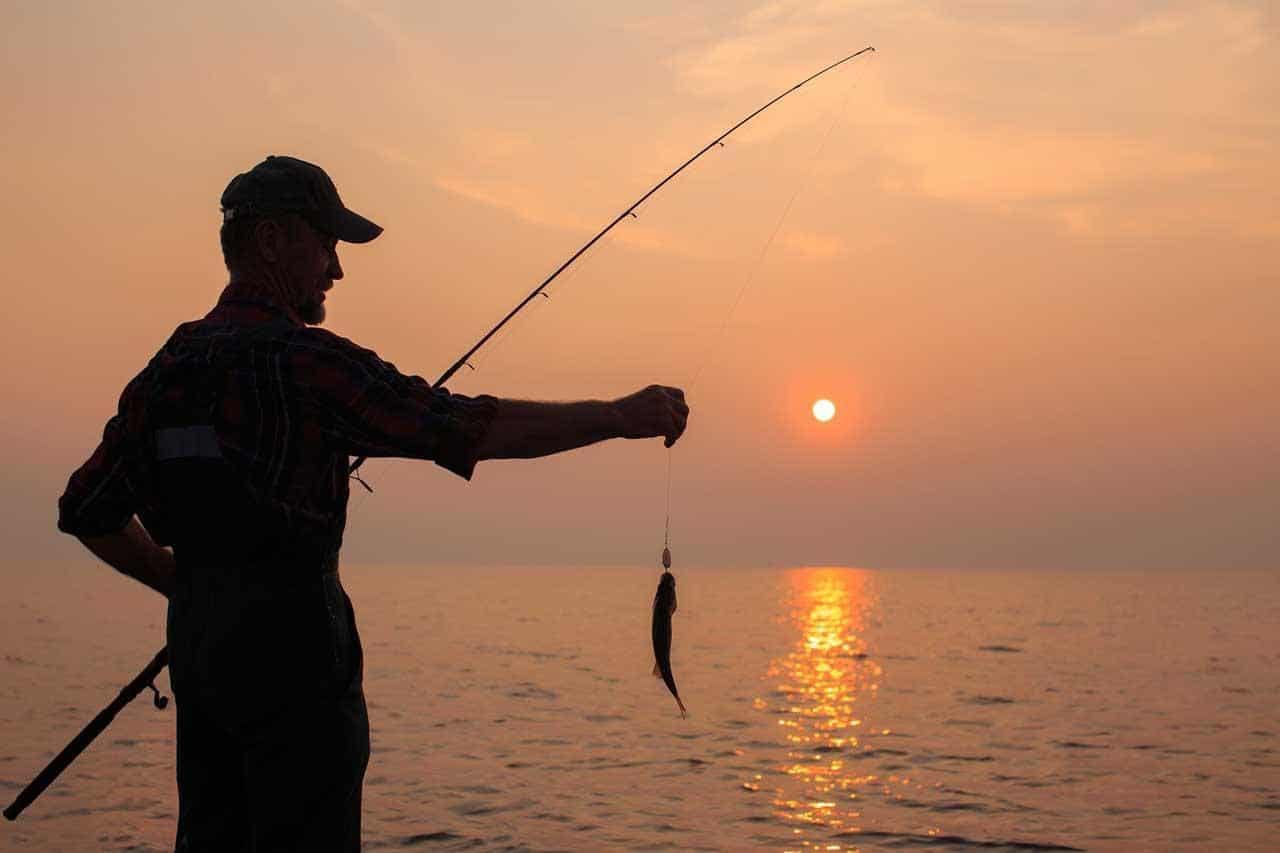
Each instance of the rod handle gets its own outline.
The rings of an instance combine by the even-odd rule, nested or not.
[[[3,812],[4,817],[11,821],[15,820],[89,745],[112,721],[119,711],[148,687],[155,690],[153,682],[169,661],[167,646],[159,651],[145,669],[120,691],[119,695],[90,721],[48,764],[19,794]],[[157,689],[155,695],[155,706],[162,709],[167,702],[162,703]]]

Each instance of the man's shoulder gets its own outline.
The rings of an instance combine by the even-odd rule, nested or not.
[[[379,358],[375,352],[331,331],[315,326],[294,326],[283,340],[288,348],[298,353],[314,353],[339,359],[347,359],[362,361]]]
[[[326,329],[289,323],[237,324],[204,318],[180,325],[149,366],[153,368],[168,364],[178,367],[177,362],[205,364],[248,359],[250,369],[257,370],[280,359],[289,367],[289,372],[297,381],[332,382],[340,374],[350,381],[370,378],[381,373],[387,366],[375,352]],[[269,356],[261,361],[254,353]]]
[[[261,344],[275,345],[287,349],[314,350],[342,352],[353,351],[371,352],[349,340],[319,327],[299,325],[283,321],[244,323],[208,316],[180,324],[168,338],[162,350],[193,345],[238,346]]]

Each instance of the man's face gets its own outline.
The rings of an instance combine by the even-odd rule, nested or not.
[[[344,275],[336,251],[336,238],[322,233],[299,217],[288,230],[290,238],[286,248],[281,254],[281,271],[285,276],[290,293],[291,306],[305,323],[319,326],[325,319],[325,292],[331,289],[334,281],[342,279]]]

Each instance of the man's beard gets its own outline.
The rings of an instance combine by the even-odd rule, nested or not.
[[[326,315],[326,308],[322,301],[316,300],[307,302],[300,306],[298,313],[303,322],[308,325],[319,325],[324,322]]]

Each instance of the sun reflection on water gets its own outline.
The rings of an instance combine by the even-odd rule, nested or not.
[[[772,662],[766,676],[771,691],[754,701],[757,710],[777,715],[777,725],[788,746],[786,762],[779,768],[789,779],[774,791],[775,815],[794,825],[798,843],[807,848],[813,845],[802,839],[805,825],[825,827],[828,831],[857,831],[861,814],[858,797],[872,789],[879,792],[891,782],[850,766],[870,750],[869,738],[890,733],[887,729],[868,730],[862,718],[867,703],[878,691],[882,668],[869,656],[863,635],[868,615],[877,605],[869,572],[840,568],[808,568],[787,572],[788,621],[799,630],[799,637],[787,655]],[[758,779],[743,786],[755,791],[765,782]]]

